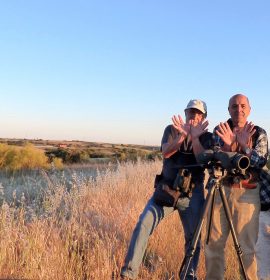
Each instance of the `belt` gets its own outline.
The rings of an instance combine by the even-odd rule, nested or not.
[[[230,185],[229,187],[234,188],[240,188],[251,189],[255,189],[257,187],[257,183],[249,183],[245,182],[241,182],[239,183],[235,183]]]

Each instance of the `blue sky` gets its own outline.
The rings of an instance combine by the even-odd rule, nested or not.
[[[249,97],[252,108],[250,120],[263,127],[270,133],[269,103],[270,81],[270,21],[269,17],[270,1],[172,1],[144,0],[76,1],[38,0],[33,1],[7,0],[0,2],[0,93],[1,100],[0,119],[0,137],[97,141],[102,142],[159,145],[162,134],[165,126],[171,123],[171,115],[179,113],[184,116],[183,111],[189,99],[198,98],[207,101],[210,131],[216,124],[228,118],[227,101],[234,93],[243,92]]]

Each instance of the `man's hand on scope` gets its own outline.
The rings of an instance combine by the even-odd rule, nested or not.
[[[190,125],[189,123],[185,123],[181,117],[180,115],[176,116],[174,115],[172,118],[173,125],[176,130],[177,130],[185,139],[187,136],[190,132]]]
[[[252,136],[256,131],[256,129],[254,129],[254,124],[251,122],[246,122],[244,126],[240,131],[240,129],[236,130],[236,139],[239,144],[240,145],[242,150],[244,150],[247,148]]]
[[[230,147],[236,140],[236,135],[235,131],[232,131],[228,123],[229,122],[222,123],[222,122],[218,125],[218,129],[215,131],[216,133],[222,140],[227,147]]]
[[[189,121],[190,125],[190,131],[191,137],[193,140],[200,137],[202,134],[208,131],[207,127],[209,123],[209,122],[204,120],[200,122],[197,122],[193,120],[191,120]]]

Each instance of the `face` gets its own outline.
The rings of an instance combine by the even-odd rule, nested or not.
[[[232,120],[234,125],[242,127],[246,122],[251,110],[247,97],[243,95],[235,95],[237,96],[233,96],[230,100],[228,109]]]
[[[186,122],[191,121],[189,120],[194,120],[195,122],[196,123],[201,122],[204,118],[204,114],[200,111],[198,109],[190,108],[185,110]]]

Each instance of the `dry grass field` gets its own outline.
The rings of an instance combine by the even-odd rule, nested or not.
[[[74,172],[70,169],[69,172],[59,171],[51,172],[39,171],[9,175],[5,173],[1,174],[0,197],[1,202],[0,217],[0,278],[13,279],[31,279],[102,280],[117,279],[127,248],[132,231],[141,212],[146,202],[152,194],[154,175],[160,172],[161,166],[161,161],[143,162],[133,163],[129,162],[98,171],[94,174],[85,170]],[[178,272],[183,256],[184,243],[182,229],[177,213],[175,212],[160,224],[150,239],[144,263],[140,269],[139,280],[177,279]],[[237,268],[238,264],[231,240],[228,245],[226,279],[240,279]],[[205,273],[203,249],[198,274],[200,279],[204,279]]]

